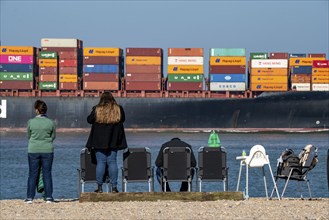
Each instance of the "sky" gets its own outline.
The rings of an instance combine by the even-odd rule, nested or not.
[[[150,47],[163,48],[165,58],[167,54],[167,48],[180,47],[199,47],[204,48],[205,60],[209,59],[209,48],[246,48],[247,56],[251,52],[277,52],[300,53],[326,53],[328,60],[329,42],[329,0],[275,0],[241,1],[235,0],[225,1],[221,0],[203,1],[194,0],[168,1],[151,0],[141,1],[135,0],[105,1],[80,1],[76,0],[58,1],[0,0],[0,37],[2,45],[29,46],[41,47],[40,42],[42,38],[77,38],[83,40],[84,47],[119,47],[124,49],[130,47]]]

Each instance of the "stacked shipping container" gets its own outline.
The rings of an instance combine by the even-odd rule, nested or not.
[[[75,90],[79,89],[78,84],[78,77],[81,77],[82,57],[82,47],[83,49],[82,41],[78,39],[58,39],[43,38],[41,41],[41,50],[46,51],[57,52],[58,56],[59,67],[58,76],[59,86],[58,90]]]
[[[250,82],[250,91],[288,91],[288,53],[270,53],[269,57],[267,53],[250,53],[250,68],[249,72]]]
[[[168,48],[168,82],[167,89],[170,91],[203,91],[204,61],[204,52],[203,48]]]
[[[312,70],[312,90],[315,91],[329,91],[329,60],[315,60],[317,61],[313,61]]]
[[[39,85],[38,85],[40,90],[55,90],[57,89],[58,81],[58,57],[57,52],[44,51],[40,51],[39,54],[39,62],[38,60],[39,66]]]
[[[0,46],[0,89],[3,90],[7,89],[22,90],[30,90],[34,89],[35,79],[36,74],[37,76],[36,59],[36,48],[28,46]]]
[[[126,91],[158,91],[162,90],[162,77],[163,75],[162,70],[163,52],[161,48],[126,48]]]
[[[290,77],[291,81],[291,88],[297,91],[311,91],[312,71],[312,65],[314,60],[325,60],[325,57],[317,57],[314,55],[315,57],[304,57],[306,56],[300,57],[294,57],[290,56],[289,63],[289,67],[291,75]],[[312,56],[310,53],[309,56],[311,55]]]
[[[245,48],[211,48],[210,51],[209,76],[210,80],[210,91],[246,91],[246,53]]]
[[[83,69],[83,90],[119,90],[122,74],[122,49],[118,48],[84,48]]]

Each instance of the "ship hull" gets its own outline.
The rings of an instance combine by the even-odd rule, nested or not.
[[[133,129],[182,129],[231,128],[329,128],[329,92],[285,92],[283,93],[266,94],[255,98],[222,99],[214,98],[117,98],[118,103],[124,107],[126,114],[126,118],[125,127]],[[48,104],[48,114],[50,118],[54,119],[58,128],[89,128],[86,118],[94,105],[98,103],[99,97],[1,97],[1,116],[0,120],[1,128],[25,128],[28,120],[34,116],[33,103],[38,99],[42,99]],[[5,100],[6,104],[2,101]]]

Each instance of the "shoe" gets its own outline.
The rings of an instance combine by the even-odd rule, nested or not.
[[[117,188],[118,187],[112,187],[112,193],[118,193],[119,192]]]
[[[102,193],[103,192],[102,189],[102,185],[98,185],[98,187],[94,192],[98,193]]]
[[[27,204],[32,204],[33,202],[33,200],[31,199],[26,199],[23,201]]]
[[[51,204],[49,203],[54,203],[54,199],[51,198],[47,198],[46,201],[46,203]]]

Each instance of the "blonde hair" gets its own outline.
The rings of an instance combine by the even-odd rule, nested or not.
[[[119,122],[121,118],[121,114],[120,107],[116,102],[114,98],[110,92],[104,92],[101,97],[99,104],[96,107],[96,121],[97,123],[106,124],[114,124]]]

